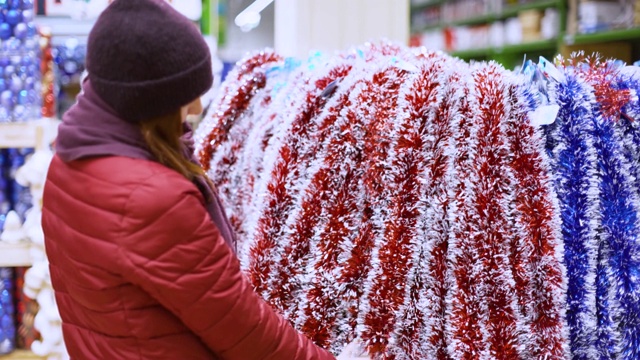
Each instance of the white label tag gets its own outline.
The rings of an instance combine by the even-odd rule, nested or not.
[[[533,111],[529,113],[530,122],[532,126],[537,126],[548,125],[554,123],[560,108],[560,106],[556,104],[548,105],[541,106]]]

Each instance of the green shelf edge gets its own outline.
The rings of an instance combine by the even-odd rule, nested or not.
[[[640,39],[640,27],[634,27],[636,28],[606,31],[590,34],[566,35],[565,40],[566,44],[571,45],[577,45],[594,43],[598,43],[627,40]]]
[[[444,4],[447,0],[434,0],[427,3],[418,5],[410,4],[410,10],[413,11],[418,11],[422,10],[426,8],[440,5]]]
[[[556,39],[549,40],[545,40],[537,41],[514,45],[507,45],[503,47],[495,48],[496,47],[458,51],[451,52],[451,55],[454,56],[465,59],[477,57],[490,56],[496,54],[523,53],[536,51],[553,50],[558,48],[558,43]]]

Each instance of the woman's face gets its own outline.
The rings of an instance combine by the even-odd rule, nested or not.
[[[187,117],[190,116],[196,116],[201,114],[203,110],[203,108],[200,97],[195,100],[187,105],[182,107],[181,110],[181,118],[182,122],[186,121]]]

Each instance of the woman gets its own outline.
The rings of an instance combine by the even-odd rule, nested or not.
[[[66,346],[72,359],[306,359],[334,359],[331,354],[317,347],[294,329],[256,296],[242,274],[235,254],[233,233],[215,195],[201,168],[193,162],[185,118],[202,112],[200,97],[212,84],[210,52],[196,27],[162,0],[115,0],[98,19],[89,37],[87,63],[89,74],[76,104],[65,114],[57,142],[57,154],[50,167],[44,194],[43,224],[52,280],[61,317]]]

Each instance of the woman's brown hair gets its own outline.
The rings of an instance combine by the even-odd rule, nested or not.
[[[184,154],[181,143],[181,137],[183,134],[183,127],[180,110],[174,113],[141,122],[140,127],[145,141],[149,149],[159,162],[168,167],[180,173],[188,179],[193,181],[195,177],[202,176],[209,182],[209,181],[203,169],[198,165],[194,163]]]

